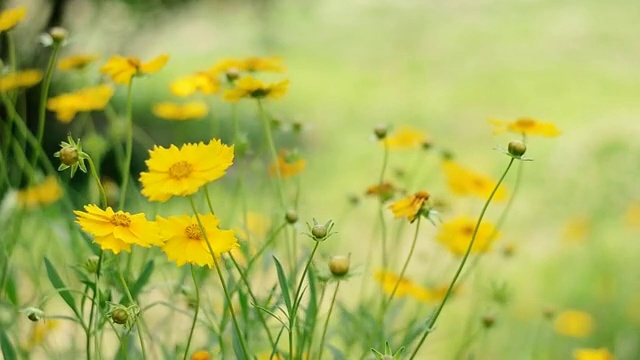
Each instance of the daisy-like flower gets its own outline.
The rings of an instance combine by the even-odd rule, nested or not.
[[[163,244],[158,226],[153,222],[148,221],[143,213],[133,214],[121,211],[114,212],[112,208],[108,207],[104,211],[94,204],[84,206],[85,211],[73,211],[77,217],[76,221],[85,232],[94,236],[94,242],[98,244],[103,250],[109,250],[117,254],[123,250],[129,252],[132,245],[138,245],[143,247],[160,246]]]
[[[390,295],[398,282],[398,285],[394,296],[397,298],[408,296],[414,298],[414,299],[424,303],[434,302],[442,298],[443,292],[441,289],[433,290],[416,283],[411,280],[404,277],[400,279],[398,275],[394,273],[382,270],[378,270],[374,275],[375,279],[380,285],[383,291],[388,295]]]
[[[142,63],[140,59],[133,57],[125,57],[118,55],[114,55],[100,69],[101,73],[109,75],[116,84],[121,84],[128,85],[134,76],[138,76],[156,73],[163,68],[169,59],[169,55],[161,55],[146,63]]]
[[[10,9],[0,12],[0,32],[10,30],[25,18],[28,9],[24,6],[14,8]]]
[[[578,338],[584,338],[590,335],[593,331],[595,326],[594,321],[591,315],[585,312],[577,310],[566,310],[559,313],[554,320],[554,328],[557,333],[564,336]]]
[[[285,150],[281,150],[277,159],[277,164],[272,164],[269,168],[269,173],[275,176],[276,170],[276,166],[278,167],[280,174],[283,179],[294,176],[303,171],[306,166],[306,161],[300,158],[299,154],[295,151]]]
[[[494,126],[494,133],[502,133],[507,131],[527,135],[538,135],[546,137],[554,137],[561,134],[560,130],[552,123],[540,121],[529,117],[522,117],[510,122],[496,119],[489,119],[490,124]]]
[[[194,101],[182,104],[168,102],[164,102],[155,104],[152,109],[153,112],[157,117],[168,120],[174,120],[181,121],[199,119],[207,115],[208,111],[207,105],[201,101]]]
[[[197,192],[202,186],[223,176],[228,168],[232,165],[234,156],[234,147],[225,145],[218,139],[213,139],[207,145],[201,142],[197,144],[184,144],[180,149],[173,144],[168,148],[156,146],[150,152],[150,158],[146,161],[149,171],[141,173],[140,178],[143,187],[141,193],[151,201],[165,202],[173,196],[186,196]]]
[[[40,183],[23,190],[18,191],[17,195],[18,203],[25,208],[31,208],[48,205],[53,203],[60,199],[63,195],[63,191],[55,176],[49,175]]]
[[[429,193],[425,191],[419,191],[409,196],[398,200],[389,206],[389,208],[393,213],[395,218],[405,218],[410,221],[414,221],[419,213],[423,209],[426,202],[429,198]]]
[[[260,71],[265,72],[274,72],[281,73],[286,71],[285,67],[282,63],[282,59],[279,57],[249,57],[242,60],[240,64],[240,68],[245,71],[254,72]]]
[[[465,254],[472,238],[473,232],[476,225],[476,220],[466,216],[462,216],[451,220],[447,221],[442,224],[440,231],[436,236],[436,240],[446,247],[452,254],[460,256]],[[493,243],[500,235],[496,230],[493,224],[483,221],[478,230],[471,253],[484,253],[490,250]]]
[[[234,88],[226,90],[223,96],[223,99],[229,102],[237,102],[243,98],[247,98],[264,99],[262,98],[277,99],[285,95],[288,89],[289,80],[285,80],[271,84],[265,84],[261,81],[250,76],[246,76],[236,81]]]
[[[84,88],[74,92],[65,94],[50,98],[47,102],[47,108],[51,111],[56,112],[56,116],[59,121],[63,123],[70,123],[78,112],[86,112],[90,111],[101,110],[105,108],[112,96],[114,91],[112,87],[108,85],[100,85],[98,86]]]
[[[447,179],[447,183],[450,189],[454,194],[464,196],[470,195],[480,197],[484,199],[488,198],[497,183],[490,178],[482,174],[477,173],[464,167],[453,160],[448,159],[443,161],[442,165]],[[502,201],[506,199],[506,191],[501,185],[494,195],[493,200],[498,201]]]
[[[195,264],[201,266],[207,265],[211,268],[214,264],[209,247],[209,244],[215,256],[218,257],[223,253],[227,252],[238,246],[237,240],[233,231],[219,229],[219,219],[212,214],[205,214],[203,215],[198,215],[205,232],[204,235],[196,217],[187,215],[178,216],[174,216],[166,218],[158,217],[157,221],[162,229],[162,236],[166,243],[162,248],[170,261],[175,261],[177,266],[181,266],[187,263]]]
[[[208,95],[217,93],[220,89],[220,83],[217,76],[217,72],[209,71],[199,72],[194,74],[177,79],[170,84],[170,92],[174,95],[180,97],[186,97],[192,95],[197,92]]]
[[[414,149],[420,147],[428,141],[428,136],[426,132],[406,126],[404,126],[383,138],[380,143],[386,146],[389,150]]]
[[[26,70],[6,74],[0,77],[0,92],[4,92],[16,89],[22,88],[26,88],[35,85],[41,81],[43,76],[42,72],[38,70]]]
[[[92,54],[76,54],[60,59],[57,64],[57,68],[61,71],[75,70],[79,70],[83,69],[90,64],[98,60],[100,56]]]
[[[210,352],[205,350],[200,350],[195,352],[194,352],[191,357],[191,360],[212,360]]]
[[[392,184],[388,182],[383,183],[369,186],[365,192],[365,195],[370,196],[375,196],[379,198],[383,202],[390,200],[396,193],[401,191]]]
[[[573,350],[573,356],[574,360],[615,360],[615,357],[605,348],[593,349],[583,348]]]

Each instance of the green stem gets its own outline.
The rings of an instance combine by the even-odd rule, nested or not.
[[[102,207],[104,210],[108,206],[106,194],[105,190],[99,178],[96,167],[91,157],[88,157],[87,160],[89,164],[91,171],[91,173],[98,187],[101,197],[101,201]]]
[[[199,312],[200,302],[200,292],[197,279],[195,272],[194,266],[191,264],[191,273],[194,284],[195,290],[195,295],[196,297],[194,306],[195,308],[195,312],[193,316],[193,320],[189,334],[184,354],[183,359],[184,360],[188,359],[189,350],[192,339],[196,325]]]
[[[266,139],[269,149],[271,156],[271,162],[275,168],[276,180],[276,186],[281,207],[282,210],[285,211],[285,200],[282,183],[282,177],[278,163],[278,157],[275,145],[272,134],[270,123],[268,118],[264,110],[261,100],[258,99],[257,101],[259,112],[263,122]]]
[[[317,314],[316,312],[316,317],[313,321],[311,327],[309,339],[308,350],[308,354],[311,354],[314,336],[315,329],[317,321]],[[320,308],[323,302],[326,291],[326,283],[324,283],[319,300],[317,305],[318,309]],[[302,347],[303,351],[304,349],[304,343]]]
[[[387,308],[391,302],[396,293],[400,283],[404,277],[406,271],[409,263],[413,255],[417,241],[421,221],[421,217],[418,217],[415,231],[412,243],[410,249],[409,253],[403,265],[402,269],[391,293],[388,299],[384,308],[385,312]],[[384,311],[383,314],[384,317]]]
[[[387,246],[386,244],[387,240],[387,233],[386,224],[384,216],[384,202],[380,197],[378,212],[380,222],[381,226],[381,260],[382,268],[386,270],[387,268],[387,252],[386,254]],[[384,182],[384,178],[387,166],[388,166],[388,158],[389,152],[387,143],[383,140],[384,152],[382,168],[380,173],[379,182],[379,186],[382,186]]]
[[[119,257],[116,257],[118,263],[117,266],[117,271],[119,279],[120,280],[125,291],[127,297],[129,301],[132,305],[135,304],[134,299],[132,295],[121,270],[120,271]],[[138,329],[137,333],[139,338],[143,359],[147,359],[145,348],[144,338],[141,329],[140,323],[138,318],[142,315],[140,313],[136,318],[135,323]],[[128,338],[125,335],[124,339]]]
[[[132,156],[133,136],[132,100],[132,91],[133,77],[128,84],[127,93],[126,109],[127,117],[127,128],[125,153],[125,157],[123,167],[123,175],[121,189],[120,200],[118,206],[121,210],[125,208],[125,202],[129,180],[131,163]]]
[[[87,327],[86,336],[86,344],[87,360],[91,360],[91,355],[90,357],[91,349],[91,331],[93,323],[96,304],[97,302],[99,305],[99,295],[98,286],[101,268],[102,263],[103,259],[103,252],[104,251],[100,250],[97,268],[95,276],[95,281],[92,288],[95,301],[92,301],[90,309],[89,322]],[[95,332],[97,335],[97,321],[95,327]],[[102,206],[106,207],[106,203]],[[96,348],[97,346],[97,339],[96,341]]]
[[[292,314],[289,314],[289,327],[288,331],[289,339],[289,355],[292,360],[293,358],[293,338],[295,322],[297,317],[297,311],[301,301],[301,295],[302,287],[304,280],[309,268],[313,258],[318,248],[320,243],[319,241],[315,241],[315,244],[304,268],[296,289],[292,311]]]
[[[409,359],[414,359],[427,337],[433,330],[436,322],[443,308],[450,296],[458,278],[459,277],[466,262],[469,257],[477,235],[480,225],[488,207],[496,192],[506,176],[512,165],[514,160],[515,159],[511,158],[505,170],[484,205],[479,216],[473,232],[471,240],[455,274],[451,281],[441,302],[428,322],[424,333],[415,349]]]
[[[319,351],[318,359],[322,359],[322,356],[324,348],[325,340],[329,322],[331,317],[332,311],[334,307],[336,299],[340,284],[339,280],[336,285],[330,306],[324,325],[323,331],[322,333]]]

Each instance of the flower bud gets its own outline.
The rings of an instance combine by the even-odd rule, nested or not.
[[[28,319],[34,322],[36,322],[44,318],[45,314],[44,313],[41,309],[34,307],[29,307],[23,310],[23,311],[26,315]]]
[[[84,266],[85,270],[90,274],[96,274],[98,270],[99,258],[98,256],[94,255],[92,255],[85,261]]]
[[[321,239],[327,236],[327,230],[324,224],[317,224],[312,227],[311,232],[312,236],[317,239]]]
[[[236,68],[231,68],[226,71],[226,77],[229,82],[233,82],[239,78],[241,73],[240,74],[240,70]]]
[[[489,314],[482,316],[481,321],[483,326],[488,329],[492,327],[495,323],[496,319],[494,315],[490,314]]]
[[[520,141],[514,140],[509,142],[508,147],[508,153],[514,157],[518,158],[522,157],[525,153],[527,149],[525,144]]]
[[[542,314],[544,318],[550,320],[554,318],[556,313],[556,309],[551,306],[547,306],[542,310]]]
[[[297,212],[293,209],[290,209],[286,212],[285,217],[286,221],[290,224],[295,224],[298,220],[298,216]]]
[[[386,126],[380,125],[375,128],[374,129],[374,133],[378,140],[380,140],[384,139],[387,135],[388,129]]]
[[[338,256],[334,256],[330,258],[329,264],[329,268],[331,272],[334,276],[341,277],[347,274],[349,270],[350,265],[350,261],[349,257],[340,255]]]
[[[126,324],[129,317],[129,315],[125,309],[119,308],[117,308],[113,310],[111,314],[111,318],[114,323],[122,325],[122,324]]]
[[[73,147],[64,147],[59,151],[60,157],[60,159],[63,164],[69,166],[75,165],[78,161],[79,159],[79,155],[77,149]]]
[[[67,30],[61,27],[54,27],[49,30],[49,32],[51,39],[56,43],[60,43],[67,39],[68,35],[69,35]]]

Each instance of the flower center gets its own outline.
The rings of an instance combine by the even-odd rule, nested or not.
[[[123,213],[119,212],[119,213],[114,214],[111,219],[111,223],[116,226],[129,227],[131,223],[131,220],[129,216]]]
[[[474,228],[475,227],[470,225],[466,225],[462,227],[461,231],[465,236],[469,237],[473,235]]]
[[[260,88],[250,92],[250,96],[254,98],[263,98],[267,96],[269,92],[269,90],[267,89]]]
[[[136,71],[140,69],[141,64],[140,60],[131,58],[128,58],[127,61],[129,65],[136,69]]]
[[[181,179],[189,176],[193,171],[193,165],[185,161],[179,161],[171,166],[169,169],[169,176],[175,179]]]
[[[535,125],[535,121],[533,119],[527,118],[522,118],[517,120],[517,124],[519,127],[526,128],[530,128],[534,126]]]
[[[189,239],[196,240],[200,240],[202,237],[202,233],[199,225],[197,224],[191,224],[185,229],[185,233]]]

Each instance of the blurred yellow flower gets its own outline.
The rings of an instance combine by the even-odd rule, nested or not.
[[[33,324],[32,330],[25,347],[30,350],[36,346],[41,345],[44,341],[45,337],[51,333],[54,330],[60,326],[60,321],[55,319],[50,319],[45,321],[39,321]]]
[[[635,201],[628,205],[625,215],[625,221],[628,226],[634,228],[640,228],[640,201]]]
[[[25,18],[28,9],[24,6],[19,7],[13,8],[0,12],[0,31],[4,31],[12,29],[16,25]]]
[[[369,186],[365,192],[365,195],[374,196],[378,197],[382,202],[385,202],[392,198],[396,193],[401,191],[392,184],[388,182],[383,183]]]
[[[235,82],[235,87],[231,89],[226,90],[223,96],[223,99],[229,102],[236,102],[244,98],[250,98],[261,99],[265,98],[276,99],[280,98],[285,95],[288,89],[289,80],[285,80],[275,83],[269,84],[265,84],[261,81],[249,76],[240,79]]]
[[[579,243],[583,242],[587,235],[590,229],[591,224],[589,220],[583,217],[577,217],[570,218],[565,225],[563,232],[563,239],[570,243]]]
[[[554,320],[554,328],[557,333],[564,336],[579,338],[583,338],[589,336],[593,331],[595,326],[594,321],[590,314],[582,311],[574,310],[567,310],[559,313]]]
[[[138,245],[143,247],[158,246],[162,246],[162,241],[159,228],[154,222],[148,221],[143,213],[133,214],[121,211],[114,212],[112,208],[108,207],[104,211],[94,204],[84,206],[85,211],[73,211],[77,218],[76,223],[78,223],[85,232],[94,236],[94,242],[100,245],[103,250],[110,250],[117,254],[123,250],[130,251],[131,245]]]
[[[214,74],[225,73],[229,71],[240,71],[244,70],[243,61],[240,59],[230,58],[220,60],[213,65],[209,70],[209,72]]]
[[[155,104],[152,109],[154,115],[162,119],[182,121],[187,120],[199,119],[207,115],[208,111],[207,105],[201,101],[193,101],[187,103],[181,104],[169,102],[164,102]]]
[[[484,199],[488,198],[496,184],[497,183],[488,177],[466,168],[452,160],[444,160],[442,164],[447,179],[447,183],[450,189],[454,194],[464,196],[468,195],[480,197]],[[502,201],[506,199],[506,190],[500,185],[494,196],[493,200],[498,201]]]
[[[1,76],[0,79],[0,92],[4,92],[20,88],[30,87],[38,83],[42,80],[43,75],[41,71],[37,70],[24,70],[26,71],[21,71],[9,73]]]
[[[215,216],[211,214],[200,214],[199,217],[206,234],[202,234],[200,226],[196,217],[186,215],[178,216],[174,216],[166,218],[158,217],[157,222],[162,229],[162,234],[165,244],[162,248],[170,261],[175,261],[177,266],[181,266],[187,263],[195,264],[201,266],[207,265],[211,268],[214,263],[207,242],[207,238],[216,258],[223,253],[227,252],[238,246],[237,240],[233,231],[219,229],[219,219]]]
[[[141,172],[140,179],[142,186],[142,194],[151,201],[165,202],[173,196],[186,196],[197,192],[202,186],[223,176],[228,168],[232,165],[234,156],[234,147],[225,145],[218,139],[213,139],[206,145],[201,142],[197,144],[184,144],[180,149],[173,145],[168,148],[156,146],[150,152],[150,157],[146,162],[149,172]]]
[[[210,352],[205,350],[199,350],[201,351],[197,351],[192,354],[191,360],[212,360]]]
[[[262,214],[253,211],[249,211],[246,215],[246,226],[248,231],[254,236],[259,238],[263,238],[266,236],[267,232],[271,225],[270,219],[266,216]]]
[[[393,291],[394,288],[398,282],[398,285],[394,296],[397,298],[407,296],[411,297],[421,302],[426,303],[432,302],[440,300],[446,291],[446,288],[440,289],[432,290],[416,283],[410,280],[405,277],[400,279],[398,275],[394,273],[382,270],[377,270],[374,275],[375,280],[379,283],[385,293],[389,296]]]
[[[391,150],[399,149],[412,149],[420,147],[426,142],[428,137],[426,132],[406,126],[404,126],[390,134],[379,142]]]
[[[396,201],[389,206],[389,208],[393,213],[395,218],[405,218],[412,222],[416,217],[424,206],[429,197],[429,193],[425,191],[419,191],[412,195]]]
[[[47,102],[47,108],[51,111],[56,112],[56,116],[59,121],[63,123],[70,123],[78,112],[86,112],[90,111],[101,110],[105,108],[112,96],[114,91],[112,87],[108,85],[99,85],[99,86],[84,88],[72,93],[64,94],[50,98]]]
[[[99,59],[99,55],[89,54],[76,54],[78,55],[73,55],[60,59],[57,64],[57,68],[61,71],[66,71],[71,70],[82,69]]]
[[[443,223],[438,234],[436,236],[436,240],[446,247],[449,251],[455,255],[464,255],[466,252],[472,237],[477,221],[467,216],[461,216],[451,220],[447,221]],[[493,224],[483,221],[479,227],[471,253],[484,253],[490,250],[494,241],[500,237],[500,233],[496,232],[496,228]]]
[[[615,360],[615,358],[606,348],[592,349],[584,348],[579,349],[575,349],[573,352],[573,356],[574,360]]]
[[[281,150],[278,156],[277,163],[278,168],[280,172],[281,178],[287,178],[296,175],[304,170],[306,166],[306,161],[300,158],[298,153],[294,151],[286,150]],[[269,168],[269,173],[274,176],[276,172],[276,164],[272,164]]]
[[[217,93],[220,89],[220,83],[217,77],[217,73],[210,71],[206,72],[200,72],[187,76],[179,78],[170,84],[170,92],[174,95],[180,97],[186,97],[192,95],[197,92],[208,95]]]
[[[118,55],[114,55],[100,69],[101,73],[109,75],[116,84],[129,84],[133,76],[137,76],[155,73],[162,69],[169,59],[169,55],[161,55],[146,63],[142,63],[140,59],[132,57],[125,57]]]
[[[521,117],[511,122],[495,119],[491,119],[487,120],[494,126],[494,133],[502,133],[507,131],[515,133],[519,133],[525,135],[538,135],[548,137],[554,137],[561,134],[560,130],[553,124],[548,122],[544,122],[528,117]]]
[[[261,71],[266,72],[275,72],[279,73],[287,71],[285,67],[282,63],[282,59],[279,57],[249,57],[242,60],[239,67],[243,70],[251,72]]]
[[[47,205],[55,202],[63,197],[63,191],[58,182],[56,176],[49,175],[40,183],[23,190],[18,191],[17,195],[18,203],[23,207],[30,208]]]

